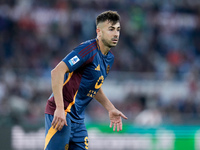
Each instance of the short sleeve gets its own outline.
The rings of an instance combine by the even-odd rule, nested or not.
[[[74,51],[71,52],[61,61],[65,62],[68,67],[70,72],[72,72],[78,68],[82,65],[84,61],[79,55],[77,55],[79,54]]]
[[[87,51],[87,49],[91,49],[90,46],[89,46],[86,44],[81,44],[68,54],[62,61],[65,62],[68,67],[70,72],[72,72],[77,69],[84,63],[87,61],[88,64],[90,62],[88,61],[89,59],[93,54],[94,53],[84,53],[87,55],[82,55],[83,52],[81,51]]]

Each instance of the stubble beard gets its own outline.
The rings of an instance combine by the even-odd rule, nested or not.
[[[115,45],[117,44],[113,45],[108,42],[108,41],[103,38],[102,37],[102,41],[104,45],[110,48],[117,46]]]

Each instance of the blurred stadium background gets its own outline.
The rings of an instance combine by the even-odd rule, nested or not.
[[[76,46],[83,41],[96,37],[95,28],[95,19],[98,14],[106,10],[117,10],[121,16],[121,25],[122,27],[120,41],[117,47],[112,49],[115,56],[115,62],[109,75],[104,83],[103,88],[106,94],[115,105],[119,109],[126,114],[129,119],[123,121],[124,125],[123,131],[114,134],[109,127],[109,120],[108,115],[104,108],[94,100],[89,105],[86,111],[86,124],[88,129],[90,142],[89,147],[90,150],[138,150],[200,150],[200,94],[199,90],[200,54],[200,0],[0,0],[0,150],[39,150],[43,149],[44,143],[44,109],[47,98],[51,95],[50,73],[51,69]]]

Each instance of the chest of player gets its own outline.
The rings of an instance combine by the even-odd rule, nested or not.
[[[109,70],[110,70],[111,62],[105,59],[100,59],[99,57],[95,57],[97,58],[94,58],[93,62],[92,62],[85,67],[84,72],[82,78],[82,83],[85,84],[81,86],[85,88],[83,89],[87,89],[87,96],[92,97],[95,95],[98,90],[99,90],[108,74]]]
[[[87,66],[84,71],[83,77],[86,81],[87,79],[87,83],[99,85],[99,87],[101,82],[102,84],[105,78],[106,78],[108,73],[110,69],[110,65],[109,63],[101,62],[94,62],[88,65]],[[99,84],[96,83],[98,82]]]

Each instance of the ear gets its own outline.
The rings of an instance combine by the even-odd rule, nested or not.
[[[101,31],[99,27],[98,26],[96,30],[97,36],[101,36]]]

